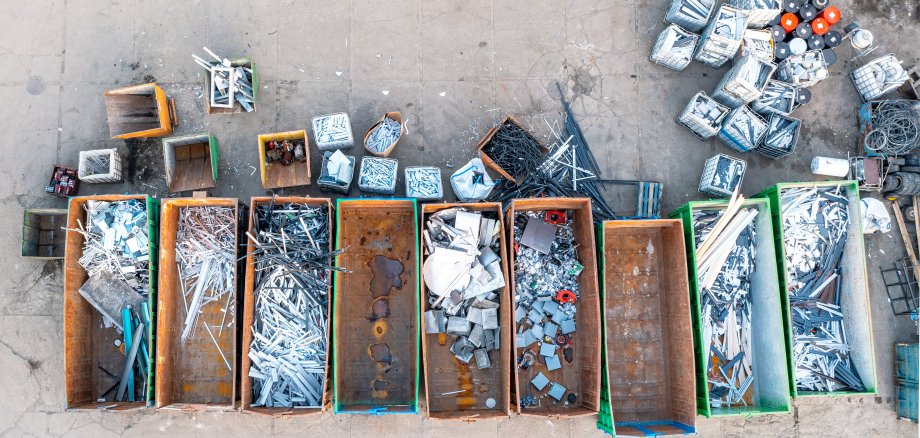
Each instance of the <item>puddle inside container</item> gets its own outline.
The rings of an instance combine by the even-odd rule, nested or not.
[[[370,283],[370,288],[373,298],[389,295],[391,288],[401,289],[403,285],[401,276],[404,271],[404,266],[401,261],[389,258],[381,255],[376,255],[368,263],[373,276]]]

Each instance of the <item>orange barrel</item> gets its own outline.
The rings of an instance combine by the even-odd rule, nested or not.
[[[819,35],[825,35],[830,29],[830,25],[827,21],[819,17],[810,23],[814,34]]]
[[[830,5],[821,12],[820,17],[827,21],[831,25],[838,23],[841,19],[841,13],[839,9]]]
[[[787,34],[794,32],[799,23],[798,17],[793,13],[787,13],[782,16],[781,21],[781,25]]]

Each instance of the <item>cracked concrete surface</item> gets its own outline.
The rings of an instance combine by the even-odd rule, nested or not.
[[[374,417],[332,415],[279,419],[236,413],[213,413],[64,411],[63,380],[62,263],[22,260],[18,254],[23,207],[65,207],[65,202],[43,193],[53,163],[76,165],[78,150],[115,147],[126,157],[125,184],[83,185],[79,194],[141,192],[166,195],[159,140],[109,141],[102,92],[108,89],[156,79],[177,102],[180,122],[177,135],[210,131],[221,141],[220,185],[213,194],[243,198],[264,194],[255,171],[257,134],[308,128],[311,116],[347,109],[357,138],[385,111],[401,110],[409,131],[394,153],[403,166],[424,164],[443,166],[445,187],[450,173],[471,158],[478,138],[509,112],[542,137],[548,135],[547,123],[561,122],[554,81],[561,81],[606,177],[656,179],[665,183],[663,212],[702,197],[695,191],[704,159],[728,149],[716,141],[701,142],[672,120],[696,91],[711,92],[723,73],[696,63],[680,74],[650,63],[647,57],[668,4],[667,0],[416,0],[366,1],[268,0],[257,2],[198,0],[38,0],[26,2],[0,0],[0,98],[6,109],[0,119],[0,145],[6,157],[0,161],[0,261],[5,269],[0,281],[0,433],[5,436],[193,436],[208,435],[447,436],[598,436],[593,419],[551,420],[523,417],[467,424],[427,420],[421,415]],[[866,238],[879,396],[796,399],[793,414],[697,420],[701,436],[917,436],[917,425],[894,419],[891,343],[917,339],[914,323],[891,315],[877,269],[903,254],[900,237],[896,233]],[[859,100],[845,73],[852,68],[844,54],[829,79],[813,89],[814,100],[795,114],[805,122],[796,154],[776,162],[748,154],[749,170],[742,187],[748,196],[775,182],[813,179],[807,168],[812,155],[844,156],[856,150],[854,109]],[[251,56],[258,64],[262,82],[256,114],[205,116],[201,72],[190,57],[204,46],[228,57]],[[846,22],[852,19],[875,32],[880,53],[895,52],[906,66],[918,62],[920,33],[917,0],[840,0]],[[321,194],[311,186],[280,191],[287,194]],[[313,175],[318,175],[319,155],[313,151]]]

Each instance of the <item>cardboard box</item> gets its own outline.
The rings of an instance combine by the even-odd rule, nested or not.
[[[388,157],[397,144],[405,132],[405,127],[400,112],[396,111],[385,113],[366,133],[364,137],[364,146],[368,153],[380,157]],[[382,152],[373,151],[368,146],[368,140],[373,131],[380,125],[383,123],[386,118],[396,121],[400,126],[400,133],[396,140]]]

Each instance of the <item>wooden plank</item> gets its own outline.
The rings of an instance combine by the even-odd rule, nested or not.
[[[912,241],[910,237],[902,215],[899,203],[896,198],[891,201],[894,213],[905,248],[916,272],[920,272],[920,263],[918,263],[918,259],[913,247]]]

